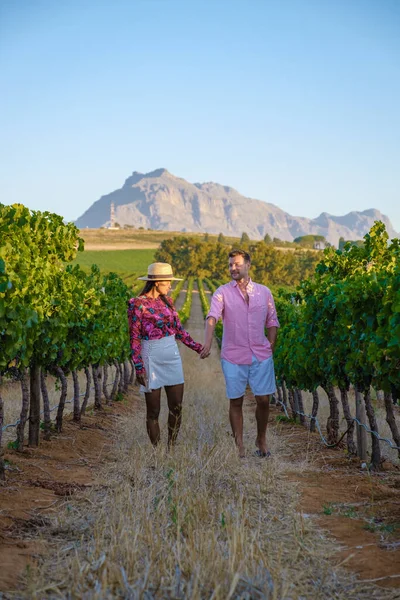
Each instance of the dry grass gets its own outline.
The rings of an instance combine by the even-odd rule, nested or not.
[[[85,240],[85,250],[108,249],[119,249],[158,248],[160,244],[163,240],[179,236],[204,238],[204,234],[153,230],[142,230],[131,228],[114,230],[106,229],[80,229],[80,236]]]
[[[80,230],[80,236],[85,240],[85,250],[111,250],[142,249],[157,249],[163,240],[178,237],[185,237],[196,238],[203,241],[206,233],[192,232],[183,232],[156,230],[141,230],[133,228],[111,230],[106,228],[102,229],[93,229],[85,228]],[[273,244],[274,248],[285,252],[302,251],[322,252],[311,248],[304,248],[297,245],[293,246],[278,246]],[[226,235],[228,236],[224,236],[226,245],[234,245],[238,246],[240,243],[240,238]],[[207,234],[210,241],[216,242],[219,234]],[[262,240],[252,240],[253,243]]]
[[[116,434],[113,452],[101,473],[98,488],[87,492],[80,500],[62,508],[44,537],[55,540],[48,559],[28,581],[26,598],[110,599],[115,598],[254,599],[280,599],[395,600],[396,592],[379,588],[369,583],[359,583],[331,560],[335,547],[311,522],[296,511],[297,497],[296,486],[285,479],[283,459],[276,458],[282,450],[280,437],[271,432],[270,445],[275,458],[265,461],[253,457],[255,426],[252,407],[247,409],[245,417],[245,440],[250,455],[241,461],[237,456],[227,423],[227,408],[221,372],[216,355],[206,363],[185,348],[182,352],[186,377],[184,420],[177,447],[169,454],[165,448],[166,420],[165,397],[161,419],[164,437],[159,448],[152,450],[145,431],[143,402],[134,417],[127,418]],[[198,340],[200,330],[190,329]]]

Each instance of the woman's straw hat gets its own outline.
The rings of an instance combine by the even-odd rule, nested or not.
[[[182,280],[173,276],[172,268],[170,264],[166,263],[157,262],[149,265],[148,270],[147,276],[139,277],[138,280],[151,281],[163,281]]]

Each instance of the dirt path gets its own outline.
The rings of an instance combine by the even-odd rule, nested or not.
[[[249,454],[242,462],[237,458],[230,433],[224,384],[219,361],[219,348],[214,341],[211,358],[203,361],[193,352],[180,345],[185,374],[185,394],[183,423],[176,452],[169,455],[165,451],[167,409],[163,398],[161,447],[153,454],[144,427],[144,403],[134,387],[125,401],[97,414],[89,414],[81,427],[67,421],[62,435],[20,455],[12,451],[6,453],[8,465],[6,486],[0,487],[0,591],[13,589],[31,565],[20,598],[45,598],[36,590],[53,589],[55,597],[85,598],[134,597],[146,588],[149,598],[158,598],[152,583],[166,586],[162,597],[201,598],[200,590],[211,584],[217,599],[226,597],[230,586],[233,598],[268,598],[260,593],[264,579],[248,574],[259,561],[273,573],[276,589],[274,598],[341,599],[400,598],[399,561],[400,488],[397,470],[371,476],[360,471],[355,463],[347,460],[342,449],[331,451],[321,448],[319,437],[298,426],[275,422],[280,412],[272,407],[270,421],[271,462],[253,458],[255,432],[254,399],[249,393],[245,403],[245,443]],[[199,296],[195,290],[188,328],[195,341],[203,341],[204,324]],[[358,589],[351,572],[364,581],[376,580],[381,589],[367,582]],[[174,533],[175,522],[182,513],[181,538]],[[40,570],[37,565],[48,549],[49,554]],[[342,566],[349,570],[349,581],[343,579]],[[228,556],[228,572],[220,562]],[[172,584],[168,579],[172,574],[179,578]]]
[[[179,311],[181,308],[186,298],[187,290],[187,280],[186,280],[174,304],[177,311]]]
[[[283,413],[276,407],[271,407],[269,427],[280,440],[281,450],[280,460],[284,461],[284,477],[293,482],[300,490],[299,510],[338,541],[337,560],[364,580],[378,580],[380,585],[400,589],[400,469],[387,463],[385,473],[371,475],[361,470],[357,459],[348,460],[345,455],[345,445],[336,450],[326,449],[321,442],[318,434],[311,434],[303,427],[285,423],[277,424],[276,417]],[[214,340],[212,361],[202,361],[199,367],[204,373],[204,379],[210,378],[225,397],[222,372],[216,359],[219,355],[218,345]],[[192,314],[187,327],[196,340],[203,340],[204,324],[199,297],[195,291],[193,299]],[[250,450],[255,432],[255,397],[248,391],[245,401],[245,418],[252,423],[252,434],[247,433],[247,445]],[[182,353],[186,370],[194,358],[186,349]]]

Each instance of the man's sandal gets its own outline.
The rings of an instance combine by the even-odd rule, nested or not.
[[[270,451],[264,452],[258,449],[254,453],[255,456],[262,458],[269,458],[272,456]]]

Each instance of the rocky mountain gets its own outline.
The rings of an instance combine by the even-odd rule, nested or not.
[[[325,212],[315,219],[292,216],[273,204],[243,196],[233,188],[215,183],[190,183],[169,173],[166,169],[158,169],[146,174],[135,172],[126,180],[122,188],[101,197],[74,223],[80,228],[110,227],[110,210],[113,203],[115,212],[115,222],[122,226],[126,225],[169,231],[221,233],[225,235],[240,236],[244,231],[253,239],[262,239],[267,232],[270,236],[290,241],[299,236],[310,234],[322,235],[331,243],[337,246],[340,237],[349,240],[361,239],[368,231],[375,220],[382,220],[385,224],[390,237],[397,236],[388,218],[375,209],[371,209],[360,212],[351,212],[343,216],[333,216]]]

